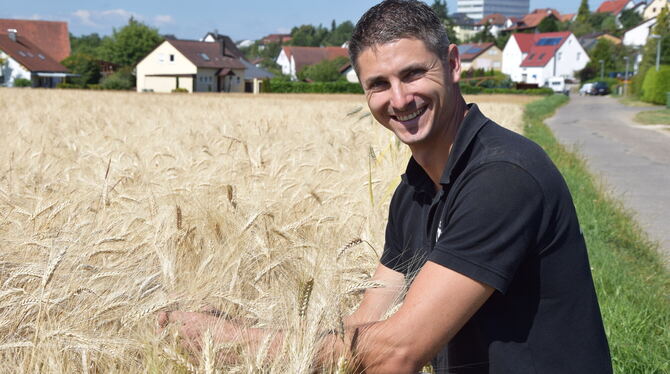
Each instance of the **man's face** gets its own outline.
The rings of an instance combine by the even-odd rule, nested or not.
[[[359,78],[363,86],[371,113],[380,123],[393,132],[403,142],[411,146],[415,145],[428,144],[448,130],[449,118],[452,114],[454,102],[454,82],[459,79],[460,67],[456,51],[456,64],[447,68],[436,54],[427,49],[422,41],[414,39],[400,39],[400,40],[365,49],[358,57]],[[450,48],[449,66],[452,61],[454,44]]]

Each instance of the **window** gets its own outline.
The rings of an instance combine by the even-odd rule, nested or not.
[[[562,56],[562,52],[558,52],[557,57],[558,60],[561,60]]]
[[[24,57],[25,57],[27,56],[25,52],[20,50],[18,51],[19,55],[20,55]]]
[[[533,53],[534,54],[530,54],[530,57],[529,55],[528,60],[532,60],[534,58],[535,54]]]
[[[541,60],[545,57],[545,53],[541,53],[538,59]]]
[[[199,52],[200,57],[204,60],[206,61],[210,61],[210,60],[209,56],[205,53],[201,52],[200,54]]]
[[[175,56],[174,54],[170,54],[169,56],[169,60],[170,62],[174,62],[175,60]]]
[[[581,56],[581,52],[577,52],[576,60],[579,61]]]
[[[158,61],[159,63],[163,63],[165,58],[165,55],[161,53],[160,53],[156,56],[158,57]]]
[[[45,60],[45,56],[40,53],[39,55],[38,53],[38,58],[43,59],[41,60]]]

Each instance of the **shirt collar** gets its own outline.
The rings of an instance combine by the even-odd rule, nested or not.
[[[478,132],[488,120],[480,111],[476,104],[472,103],[467,105],[468,111],[459,128],[446,165],[440,180],[440,183],[444,185],[451,182],[453,170],[466,151]],[[432,180],[419,164],[411,156],[406,171],[402,179],[417,190],[433,193],[434,189]]]

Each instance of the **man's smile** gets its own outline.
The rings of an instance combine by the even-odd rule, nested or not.
[[[426,111],[427,107],[428,106],[423,106],[425,107],[420,108],[413,112],[405,115],[399,115],[391,116],[392,118],[397,120],[403,122],[409,121],[421,115]]]

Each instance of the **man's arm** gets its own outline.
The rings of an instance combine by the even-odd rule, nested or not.
[[[493,288],[440,265],[429,261],[423,266],[409,290],[402,307],[387,320],[361,326],[347,331],[347,341],[354,347],[352,352],[354,364],[358,369],[367,373],[409,373],[416,372],[426,363],[435,356],[438,352],[462,327],[492,294]]]
[[[379,263],[371,280],[378,282],[384,285],[383,287],[366,289],[359,308],[353,313],[345,319],[345,326],[354,326],[366,323],[379,321],[388,310],[394,304],[399,301],[405,285],[405,279],[404,275]]]

